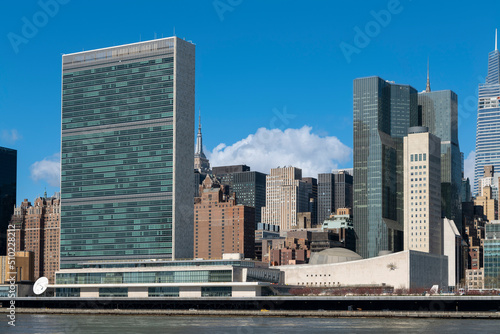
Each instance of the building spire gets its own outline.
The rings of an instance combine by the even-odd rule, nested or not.
[[[427,69],[427,77],[426,92],[431,92],[430,84],[429,71],[429,58],[428,56]]]
[[[201,109],[199,109],[199,124],[197,138],[196,149],[195,154],[200,155],[204,154],[203,153],[202,141],[201,124]]]
[[[497,48],[497,29],[495,29],[495,51],[499,50]]]

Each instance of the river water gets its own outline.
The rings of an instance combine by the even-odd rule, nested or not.
[[[203,317],[181,316],[103,315],[39,315],[17,314],[16,319],[16,327],[10,327],[4,314],[0,326],[0,333],[38,333],[42,334],[85,333],[115,333],[119,334],[132,333],[144,334],[167,333],[198,334],[207,333],[215,333],[219,334],[228,333],[257,334],[271,333],[275,334],[284,333],[301,333],[305,334],[328,333],[472,333],[500,333],[500,320],[482,320],[391,318],[288,318],[266,317]]]

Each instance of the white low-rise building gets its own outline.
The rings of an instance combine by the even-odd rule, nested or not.
[[[382,286],[391,286],[395,288],[412,289],[424,288],[429,289],[434,285],[446,289],[448,285],[448,260],[446,256],[409,250],[366,259],[360,259],[358,254],[342,248],[329,249],[319,253],[327,252],[325,259],[333,262],[321,264],[288,265],[278,267],[284,274],[284,284],[291,285],[318,287],[361,286],[371,285]]]

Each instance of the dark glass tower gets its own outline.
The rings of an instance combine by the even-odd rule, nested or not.
[[[452,90],[444,90],[431,92],[429,87],[429,89],[418,94],[418,99],[419,109],[421,112],[422,126],[428,127],[430,133],[440,138],[441,142],[441,189],[442,217],[446,217],[454,221],[459,231],[462,233],[461,191],[462,177],[461,156],[458,139],[458,119],[457,96]]]
[[[335,210],[335,214],[337,209],[342,208],[353,208],[353,176],[345,171],[340,171],[334,174],[335,184],[334,186],[335,190],[334,194]]]
[[[407,135],[408,128],[418,124],[418,101],[417,92],[412,86],[395,84],[384,80],[378,77],[368,77],[354,80],[353,95],[354,133],[354,227],[359,238],[357,245],[357,252],[365,258],[374,257],[378,255],[380,251],[398,251],[403,249],[404,198],[403,171],[403,137]]]
[[[497,48],[497,42],[495,39],[495,50],[490,52],[488,56],[488,73],[485,84],[479,84],[479,87],[476,140],[475,162],[474,195],[476,195],[480,192],[479,185],[479,179],[483,177],[484,166],[489,165],[493,165],[495,170],[500,170],[500,74],[500,53]]]
[[[17,159],[17,152],[16,150],[0,147],[0,255],[6,255],[7,247],[7,229],[13,213],[16,202]]]
[[[194,109],[195,45],[174,37],[162,39],[76,53],[63,56],[62,95],[61,269],[72,268],[84,261],[100,260],[151,258],[193,258],[193,193]]]
[[[335,213],[335,177],[333,173],[322,173],[318,175],[318,209],[317,207],[318,224],[322,224],[324,221],[330,217],[330,215]]]
[[[236,203],[246,206],[255,208],[255,228],[261,221],[261,208],[266,205],[266,174],[255,171],[248,171],[246,172],[237,172],[232,174],[232,185],[230,191],[236,193]]]

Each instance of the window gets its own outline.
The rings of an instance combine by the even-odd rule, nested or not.
[[[99,288],[99,297],[128,297],[128,288]]]
[[[232,295],[232,287],[202,287],[201,290],[201,296],[204,297],[231,297]]]

